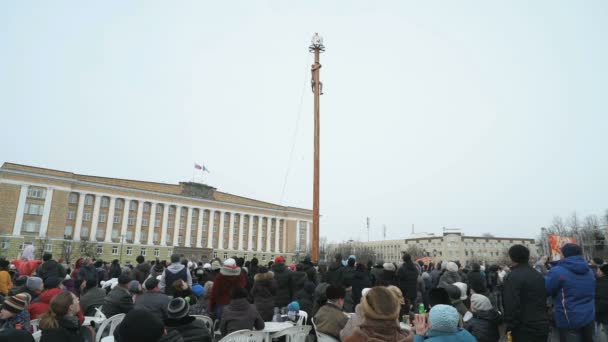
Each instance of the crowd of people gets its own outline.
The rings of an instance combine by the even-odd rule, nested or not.
[[[113,334],[114,341],[211,341],[241,329],[263,330],[266,322],[286,320],[297,321],[304,311],[309,319],[304,324],[314,325],[316,332],[347,342],[403,341],[428,342],[459,341],[497,342],[506,335],[510,341],[547,341],[551,330],[566,342],[608,341],[608,265],[596,257],[589,263],[583,257],[581,248],[574,243],[562,246],[562,260],[549,263],[545,257],[531,266],[529,249],[517,244],[509,249],[510,265],[461,265],[457,260],[425,264],[404,253],[402,264],[363,261],[352,255],[344,259],[340,254],[329,264],[313,264],[308,256],[297,264],[288,265],[282,255],[262,266],[256,258],[249,261],[236,257],[208,262],[188,260],[174,253],[168,262],[156,260],[149,262],[139,255],[136,265],[121,265],[117,259],[110,262],[82,257],[71,267],[53,259],[51,254],[45,253],[40,260],[34,259],[34,246],[26,246],[19,260],[0,259],[0,341],[32,341],[33,320],[41,331],[41,342],[94,341],[96,334],[108,334],[93,323],[84,326],[85,316],[126,314]],[[207,316],[218,323],[210,328],[197,316]],[[309,337],[314,340],[314,331]]]

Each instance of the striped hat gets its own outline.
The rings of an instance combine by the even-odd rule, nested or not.
[[[20,293],[14,296],[7,297],[2,306],[2,309],[18,314],[19,313],[28,307],[31,301],[31,294],[25,293]]]

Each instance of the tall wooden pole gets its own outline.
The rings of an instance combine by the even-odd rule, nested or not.
[[[312,40],[309,51],[314,52],[315,60],[311,68],[312,74],[312,86],[314,94],[314,168],[313,191],[313,215],[312,238],[312,244],[311,259],[315,262],[319,262],[319,220],[320,216],[319,209],[320,181],[320,96],[322,93],[322,84],[320,81],[320,71],[321,65],[319,61],[320,53],[324,51],[323,40],[316,33]]]

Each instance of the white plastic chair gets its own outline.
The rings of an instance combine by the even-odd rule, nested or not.
[[[210,333],[213,333],[214,326],[214,322],[212,318],[208,316],[202,315],[191,315],[191,316],[203,321],[205,325],[208,329]]]
[[[117,314],[103,321],[96,333],[95,342],[100,342],[102,338],[102,337],[109,336],[113,336],[114,331],[124,318],[126,314]],[[103,336],[104,331],[105,331],[108,326],[109,326],[109,331],[108,335]]]
[[[307,316],[307,312],[302,310],[299,310],[299,314],[298,312],[299,317],[297,322],[296,325],[299,326],[306,325],[308,317]]]
[[[38,331],[39,329],[39,325],[40,319],[35,319],[30,321],[30,324],[32,328],[32,333],[34,333]]]
[[[317,338],[317,342],[338,342],[340,341],[331,336],[320,332],[317,330],[314,319],[313,317],[311,320]]]
[[[285,336],[285,342],[305,342],[307,337],[309,334],[312,327],[310,326],[293,326],[295,327],[290,327],[270,335],[270,338],[273,339]]]
[[[40,330],[37,331],[32,334],[32,336],[35,342],[39,342],[41,338],[41,335],[42,331]]]
[[[262,331],[240,330],[227,335],[218,342],[265,342],[266,333]]]

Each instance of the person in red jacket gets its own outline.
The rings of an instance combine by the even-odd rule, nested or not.
[[[241,268],[236,265],[236,261],[232,258],[228,258],[224,263],[214,281],[209,302],[209,311],[215,313],[217,319],[221,319],[224,306],[230,304],[230,295],[233,288],[238,287],[245,288],[247,284],[247,279]]]
[[[33,302],[28,308],[30,319],[38,319],[44,313],[48,311],[50,302],[53,297],[60,293],[64,292],[63,286],[59,277],[49,277],[44,283],[44,291],[38,296],[37,301]]]

